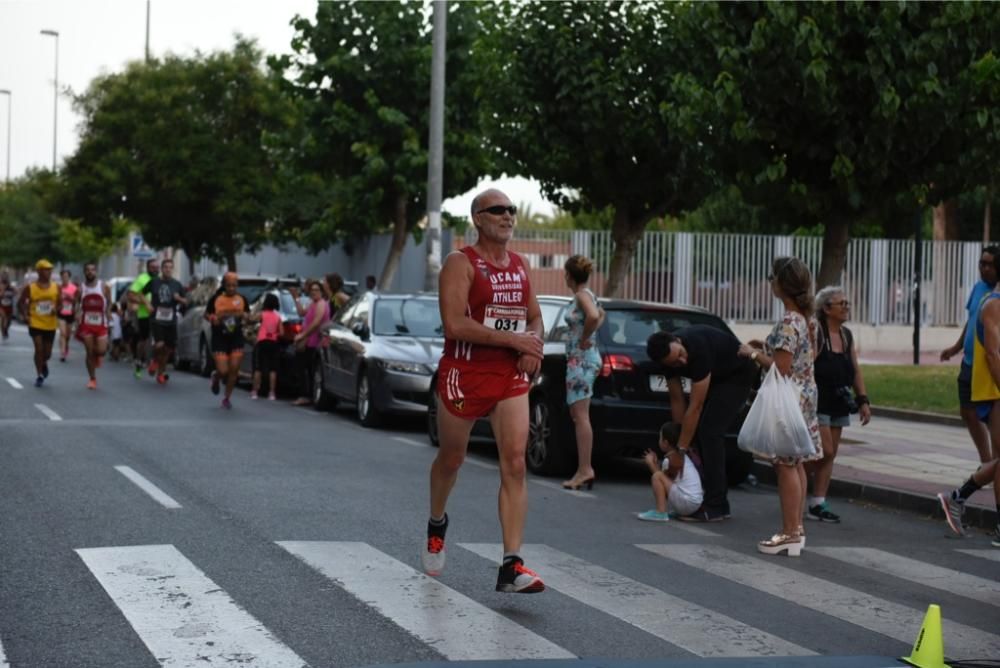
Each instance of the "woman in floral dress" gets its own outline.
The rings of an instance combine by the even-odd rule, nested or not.
[[[594,340],[594,334],[603,322],[604,312],[597,304],[595,294],[586,286],[594,264],[591,260],[581,255],[574,255],[564,264],[566,285],[574,293],[574,303],[565,318],[569,331],[566,346],[567,361],[566,382],[567,403],[575,428],[578,456],[577,470],[571,479],[563,482],[562,486],[567,489],[592,488],[595,475],[591,460],[593,433],[589,415],[590,402],[596,377],[601,367],[601,358]]]
[[[822,458],[822,453],[817,415],[818,392],[814,376],[815,339],[810,323],[813,306],[812,279],[809,269],[800,259],[792,257],[782,257],[774,260],[769,278],[773,294],[783,302],[786,310],[784,317],[774,327],[763,344],[763,351],[752,345],[744,344],[739,353],[754,360],[765,370],[776,364],[779,372],[790,379],[800,391],[800,407],[810,434],[813,454],[803,457],[771,457],[776,472],[782,519],[782,530],[769,539],[758,542],[758,551],[767,554],[779,554],[784,551],[790,556],[798,556],[805,544],[805,533],[801,523],[806,491],[806,475],[802,462]]]

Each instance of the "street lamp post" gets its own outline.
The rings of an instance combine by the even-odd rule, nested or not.
[[[53,146],[52,169],[54,173],[56,171],[57,153],[57,125],[58,103],[58,72],[59,50],[59,35],[58,31],[50,30],[40,30],[41,35],[54,37],[55,41],[54,90],[54,116],[53,121],[54,125],[53,134]]]
[[[11,161],[11,124],[12,102],[12,91],[5,89],[0,89],[0,94],[6,95],[8,100],[7,125],[6,161],[6,183],[10,185]]]

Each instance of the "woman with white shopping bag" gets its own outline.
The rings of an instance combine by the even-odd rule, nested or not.
[[[798,557],[806,542],[802,521],[806,489],[806,475],[802,462],[822,458],[817,414],[818,393],[814,375],[815,338],[809,323],[813,307],[812,278],[808,267],[798,258],[784,257],[774,259],[769,279],[773,294],[783,302],[786,310],[784,317],[774,327],[760,349],[759,341],[741,345],[740,354],[753,360],[768,372],[739,436],[739,447],[772,462],[777,477],[782,523],[780,532],[758,543],[758,551],[767,554],[785,554]]]

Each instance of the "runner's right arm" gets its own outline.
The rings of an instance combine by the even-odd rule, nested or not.
[[[1000,300],[990,299],[983,305],[981,316],[984,327],[984,344],[988,366],[994,383],[1000,387]]]
[[[29,322],[30,287],[30,283],[24,286],[18,299],[18,310],[20,313],[23,321],[27,323]]]
[[[491,329],[476,321],[467,315],[469,293],[472,286],[475,271],[467,257],[462,252],[452,252],[447,258],[439,276],[439,302],[445,336],[452,339],[474,344],[512,348],[520,353],[534,356],[541,359],[543,346],[541,338],[533,331],[521,334]]]

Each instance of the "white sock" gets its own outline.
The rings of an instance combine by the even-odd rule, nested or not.
[[[808,505],[811,507],[825,503],[825,497],[811,496]]]

